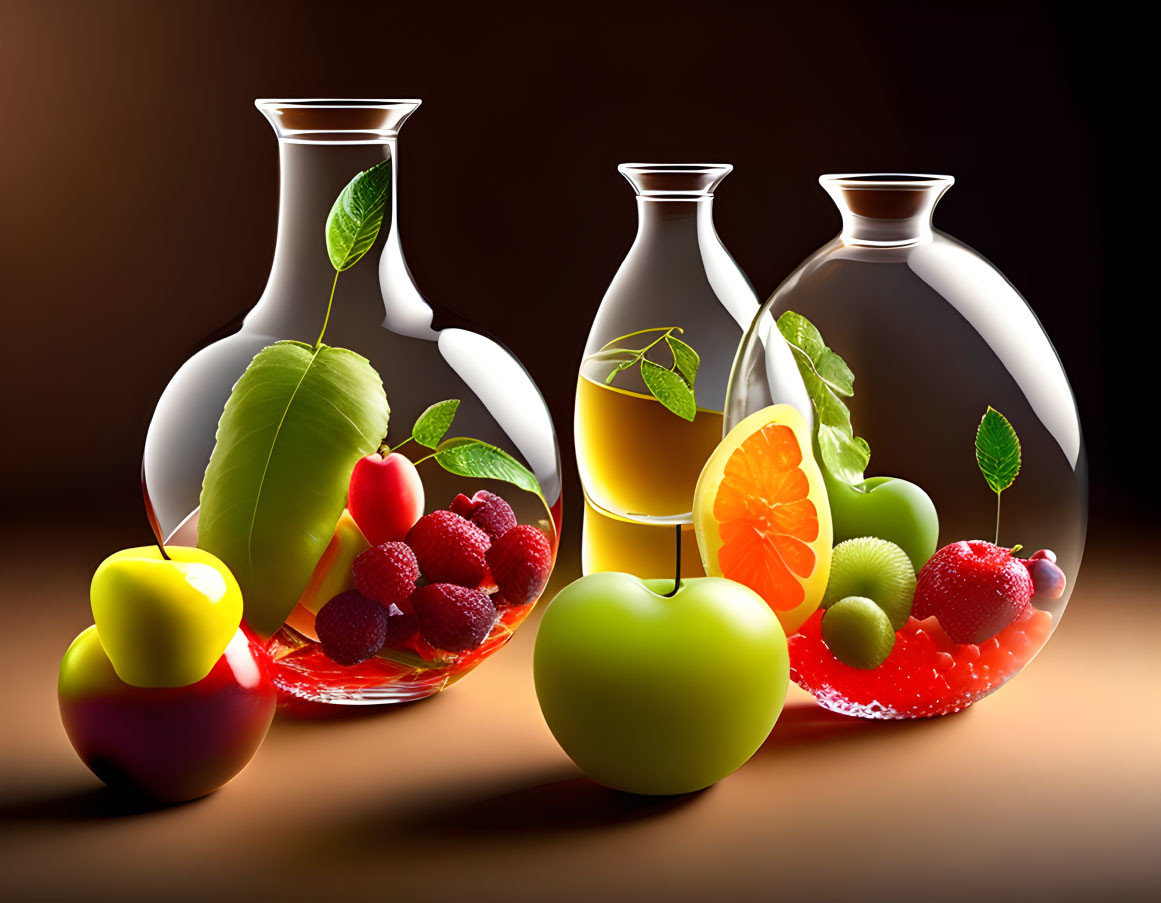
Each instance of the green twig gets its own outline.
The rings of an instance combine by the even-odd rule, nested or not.
[[[339,271],[336,272],[327,306],[323,325],[318,338],[313,349],[317,352],[322,343],[328,325],[338,278],[339,276]]]

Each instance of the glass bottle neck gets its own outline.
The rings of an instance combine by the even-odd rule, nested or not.
[[[685,239],[695,240],[711,238],[718,242],[713,220],[712,195],[693,198],[657,198],[638,196],[636,200],[638,213],[638,241],[677,241]]]
[[[382,254],[402,257],[397,226],[398,151],[395,137],[377,142],[353,143],[302,143],[290,140],[279,140],[280,188],[277,235],[270,275],[262,297],[246,319],[247,327],[272,334],[286,333],[288,323],[319,321],[336,274],[328,258],[325,234],[326,220],[339,193],[357,174],[389,158],[392,162],[392,185],[381,229]],[[375,298],[379,298],[376,260],[381,252],[374,250],[341,276],[339,290],[344,296],[373,289]]]
[[[954,180],[950,177],[906,174],[861,174],[857,175],[825,175],[819,181],[840,209],[843,225],[840,239],[848,245],[878,247],[897,247],[930,242],[933,236],[932,219],[935,206]]]

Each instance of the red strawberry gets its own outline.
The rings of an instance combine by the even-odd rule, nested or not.
[[[486,490],[479,490],[470,499],[462,494],[457,495],[449,507],[449,509],[475,524],[485,531],[493,542],[497,540],[517,524],[516,516],[509,504],[501,497]]]
[[[1028,570],[1019,559],[1012,557],[1011,550],[978,540],[951,543],[937,551],[918,573],[912,615],[918,621],[933,615],[950,638],[958,644],[980,643],[994,636],[1027,610],[1034,588]]]
[[[389,613],[383,606],[355,591],[348,591],[335,596],[320,609],[315,622],[315,628],[325,654],[339,664],[354,665],[373,657],[383,645],[387,632]]]
[[[419,519],[407,534],[407,543],[414,553],[423,574],[431,583],[450,583],[468,587],[477,587],[484,577],[486,570],[485,554],[490,544],[490,539],[484,531],[454,512],[443,510],[436,510]]]
[[[401,542],[386,542],[365,551],[355,559],[352,569],[353,578],[357,591],[385,606],[403,604],[413,591],[420,572],[416,557],[411,548]]]
[[[519,525],[509,530],[491,546],[487,553],[487,563],[498,589],[496,596],[497,601],[518,606],[533,602],[543,589],[550,573],[552,561],[550,543],[542,531],[530,525]]]
[[[452,652],[464,652],[475,648],[483,643],[496,621],[497,610],[488,595],[479,590],[445,583],[436,583],[419,587],[409,599],[418,619],[420,633],[424,641],[437,649]]]

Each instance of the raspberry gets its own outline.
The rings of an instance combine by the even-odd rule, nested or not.
[[[449,652],[463,652],[476,648],[485,640],[497,619],[497,609],[487,594],[479,590],[446,583],[436,583],[419,587],[412,595],[410,601],[417,616],[421,637],[434,648]]]
[[[497,586],[497,601],[518,606],[535,601],[545,586],[551,569],[551,547],[549,541],[538,528],[528,525],[518,525],[507,532],[487,550],[487,563]]]
[[[316,617],[315,628],[324,652],[331,660],[344,665],[354,665],[373,657],[383,645],[387,632],[389,614],[387,608],[355,591],[347,591],[334,597],[323,606]]]
[[[361,553],[353,562],[352,571],[356,590],[384,606],[405,602],[413,591],[420,572],[415,554],[405,543],[391,541],[375,546]]]
[[[948,545],[937,551],[918,573],[912,614],[917,620],[935,616],[948,636],[957,643],[980,643],[996,635],[1028,609],[1034,586],[1028,570],[1020,560],[1012,557],[1011,550],[982,541],[960,541]]]
[[[467,587],[475,587],[479,585],[486,571],[485,554],[490,545],[490,539],[484,531],[452,511],[436,510],[419,519],[408,533],[406,541],[413,551],[424,576],[433,583],[451,583]]]
[[[418,620],[414,612],[402,610],[398,605],[392,604],[387,607],[388,618],[383,648],[399,648],[414,638],[418,631]]]
[[[518,524],[515,515],[509,504],[501,497],[486,490],[478,490],[471,499],[459,493],[448,508],[475,524],[485,531],[494,543],[509,530]]]

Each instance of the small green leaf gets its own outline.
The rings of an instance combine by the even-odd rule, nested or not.
[[[699,355],[692,347],[670,334],[666,336],[666,341],[673,355],[675,368],[689,386],[693,388],[700,362]]]
[[[650,393],[667,409],[686,420],[692,422],[696,415],[696,405],[694,393],[688,384],[675,372],[644,358],[641,361],[641,376]]]
[[[1007,419],[999,412],[989,406],[978,427],[975,444],[977,462],[981,472],[992,491],[1000,493],[1009,488],[1020,471],[1021,461],[1021,448],[1016,432]]]
[[[327,219],[325,232],[328,255],[335,270],[342,273],[360,260],[374,244],[382,224],[387,201],[391,188],[392,162],[388,159],[359,174],[349,182],[336,199]]]
[[[870,451],[868,443],[853,434],[849,410],[841,398],[853,396],[854,376],[841,357],[827,346],[817,328],[804,317],[794,311],[786,311],[779,318],[776,325],[790,347],[815,411],[817,436],[823,465],[832,477],[852,485],[861,483],[869,463]]]
[[[435,449],[451,426],[460,403],[459,399],[449,399],[432,405],[423,412],[412,427],[412,437],[418,444],[431,449]]]
[[[502,480],[534,494],[541,495],[540,486],[535,476],[525,467],[504,451],[480,440],[464,438],[455,438],[442,443],[434,455],[435,460],[446,470],[454,474],[467,477]]]

